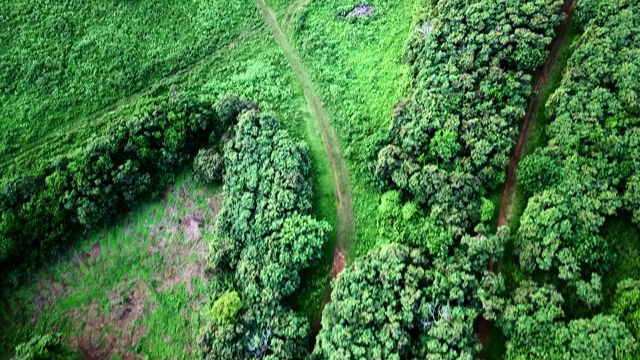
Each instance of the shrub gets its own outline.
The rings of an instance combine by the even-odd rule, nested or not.
[[[221,181],[224,175],[224,158],[215,150],[210,148],[208,149],[201,149],[198,153],[194,160],[193,169],[196,180],[204,184],[208,184]]]

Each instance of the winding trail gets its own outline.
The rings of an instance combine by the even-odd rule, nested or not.
[[[354,229],[353,202],[350,182],[346,166],[335,132],[330,124],[329,117],[316,91],[309,75],[291,43],[278,24],[275,14],[264,0],[256,0],[265,22],[269,27],[276,41],[283,52],[302,87],[312,115],[317,122],[332,171],[337,202],[337,234],[330,277],[334,279],[345,267],[348,247],[354,237]],[[319,312],[313,324],[311,346],[315,343],[315,339],[321,327],[321,317],[325,306],[331,299],[331,288],[329,284],[325,291]]]
[[[555,38],[551,45],[549,54],[542,68],[539,73],[533,88],[535,95],[530,101],[525,117],[520,125],[519,134],[516,144],[506,171],[506,180],[500,202],[497,227],[508,225],[513,213],[513,207],[517,189],[517,181],[515,171],[519,162],[524,157],[524,151],[527,147],[535,121],[542,105],[542,99],[543,95],[541,91],[550,79],[550,74],[557,64],[558,56],[561,49],[567,38],[567,30],[570,24],[574,8],[577,0],[566,0],[562,11],[567,17],[561,22],[557,29]],[[480,355],[481,360],[485,358],[485,352],[487,348],[489,331],[491,322],[481,317],[476,324],[476,336],[482,345],[483,349]],[[488,270],[493,271],[494,267],[493,261],[488,264]]]

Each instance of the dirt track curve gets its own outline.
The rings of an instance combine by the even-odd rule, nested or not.
[[[566,0],[562,12],[567,15],[557,28],[557,33],[556,37],[552,43],[549,54],[542,68],[539,73],[534,86],[534,91],[536,95],[532,98],[529,104],[526,115],[520,126],[518,138],[507,168],[506,180],[501,198],[497,223],[498,227],[508,225],[512,215],[513,203],[516,196],[517,186],[516,175],[515,171],[519,162],[522,158],[528,143],[535,120],[542,104],[542,90],[550,78],[551,72],[556,65],[558,59],[559,51],[566,40],[567,32],[577,0]],[[491,322],[481,317],[476,326],[476,334],[483,348],[479,358],[484,359],[488,341],[488,335]],[[491,261],[488,265],[489,270],[493,271],[494,265]]]
[[[273,12],[264,0],[256,0],[258,6],[262,13],[264,20],[271,30],[276,41],[282,50],[302,87],[312,115],[317,122],[332,171],[337,202],[337,234],[331,271],[331,279],[335,278],[345,267],[348,247],[354,236],[354,221],[351,186],[345,162],[335,133],[330,123],[328,115],[314,87],[309,75],[288,38],[281,29]],[[328,285],[318,315],[313,325],[312,342],[315,342],[315,338],[321,326],[320,322],[323,308],[330,301],[331,289]]]

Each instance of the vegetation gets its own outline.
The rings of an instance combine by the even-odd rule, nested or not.
[[[3,105],[0,114],[0,158],[3,170],[3,177],[9,174],[24,174],[38,169],[42,161],[54,154],[61,155],[75,148],[92,133],[100,132],[113,118],[101,116],[105,109],[120,109],[143,93],[150,92],[157,82],[189,68],[223,48],[245,32],[250,31],[260,19],[257,11],[240,0],[222,1],[212,0],[180,0],[166,4],[148,0],[132,2],[124,1],[94,2],[86,3],[68,2],[52,4],[48,2],[19,0],[2,7],[0,14],[6,29],[0,37],[2,48],[0,52],[0,101]]]
[[[422,20],[407,50],[406,57],[412,66],[415,79],[410,98],[397,104],[394,110],[389,144],[380,150],[376,164],[376,172],[387,188],[397,188],[428,209],[427,215],[434,223],[441,224],[458,237],[481,220],[482,195],[500,185],[504,180],[504,170],[515,142],[519,122],[524,118],[528,98],[531,93],[531,74],[542,65],[560,17],[561,1],[551,0],[530,2],[520,1],[508,5],[501,1],[483,1],[473,4],[460,0],[436,1],[430,17]]]
[[[480,346],[476,341],[473,322],[481,314],[491,319],[501,302],[497,297],[502,288],[501,278],[486,269],[487,262],[498,260],[502,255],[502,247],[509,229],[503,228],[497,236],[465,236],[452,256],[424,257],[419,251],[393,244],[359,259],[337,279],[333,293],[333,301],[327,305],[322,321],[322,329],[318,337],[314,355],[321,359],[357,359],[361,358],[386,359],[418,358],[433,359],[472,359],[477,357]]]
[[[62,341],[60,334],[55,334],[51,335],[36,336],[26,343],[21,344],[16,347],[16,353],[13,359],[18,360],[71,360],[79,358],[70,351]]]
[[[17,359],[131,358],[278,359],[447,359],[500,358],[634,359],[640,357],[640,157],[639,84],[640,7],[633,0],[581,0],[576,3],[568,44],[549,62],[562,64],[541,76],[529,114],[534,78],[548,57],[550,44],[562,19],[563,0],[486,0],[312,1],[270,0],[257,2],[202,0],[157,4],[149,1],[54,5],[20,0],[0,10],[8,30],[0,36],[0,133],[0,278],[0,346]],[[334,260],[337,211],[334,180],[342,189],[347,173],[330,171],[343,153],[353,188],[355,244],[339,242]],[[500,198],[507,167],[525,115],[535,122],[532,147],[517,168],[518,192],[512,219]],[[329,279],[335,277],[331,302],[318,309]],[[323,142],[319,128],[335,131],[338,141]],[[269,29],[277,28],[275,42]]]
[[[374,177],[369,167],[390,120],[389,116],[397,99],[406,95],[406,87],[410,81],[408,68],[401,60],[408,34],[412,31],[414,0],[379,1],[367,2],[375,9],[370,17],[346,19],[339,14],[352,10],[360,2],[352,0],[299,1],[281,0],[268,0],[269,5],[276,11],[281,27],[287,30],[320,95],[338,139],[342,153],[345,158],[353,194],[353,209],[356,226],[353,244],[349,246],[347,258],[351,261],[382,244],[382,238],[378,237],[375,214],[379,204],[379,193],[371,181]]]
[[[118,210],[129,208],[143,196],[160,192],[179,168],[210,140],[209,134],[222,134],[229,125],[221,123],[212,105],[177,94],[172,94],[147,104],[129,120],[110,125],[103,135],[92,139],[87,146],[76,153],[59,159],[39,174],[3,180],[0,186],[0,210],[2,214],[0,225],[0,257],[4,282],[17,283],[19,274],[27,269],[33,269],[37,262],[46,258],[49,251],[71,239],[74,232],[93,228],[114,216]]]
[[[192,174],[180,175],[162,199],[137,205],[126,216],[106,227],[89,231],[78,239],[68,251],[60,251],[25,283],[4,293],[4,301],[12,316],[0,319],[0,348],[8,350],[39,335],[50,334],[53,329],[59,333],[64,344],[68,344],[82,358],[127,358],[146,355],[152,358],[178,358],[197,354],[196,340],[200,318],[199,312],[208,293],[204,271],[210,229],[215,223],[221,200],[219,190],[214,187],[205,187],[192,180]],[[189,230],[198,223],[198,231]]]
[[[636,169],[640,163],[637,156],[638,126],[637,83],[631,70],[638,66],[637,61],[624,55],[637,51],[638,32],[631,31],[639,20],[640,8],[629,2],[623,2],[596,6],[595,2],[581,3],[577,12],[598,14],[584,24],[584,33],[574,46],[562,83],[549,100],[548,108],[552,121],[547,130],[549,144],[523,161],[518,173],[521,181],[533,195],[529,201],[521,220],[516,243],[521,266],[528,271],[542,271],[572,286],[579,298],[588,303],[593,301],[587,298],[591,291],[583,291],[586,286],[599,293],[599,287],[593,280],[605,275],[616,259],[602,231],[606,219],[624,210],[632,212],[637,211]],[[545,182],[540,180],[542,166],[544,170]]]
[[[295,292],[300,284],[300,272],[318,262],[323,244],[330,229],[328,224],[309,216],[312,205],[312,190],[309,176],[310,166],[306,146],[292,140],[273,117],[252,110],[241,115],[233,139],[226,144],[224,152],[225,167],[223,208],[216,224],[210,257],[210,267],[217,273],[212,292],[214,298],[220,294],[214,305],[219,306],[230,290],[237,292],[243,304],[240,312],[235,308],[238,318],[230,322],[215,321],[203,328],[200,335],[200,343],[206,359],[233,359],[255,357],[271,359],[298,359],[303,357],[307,350],[309,327],[306,319],[287,308],[284,300]]]

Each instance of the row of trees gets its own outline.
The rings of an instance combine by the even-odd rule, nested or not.
[[[201,149],[214,142],[227,130],[237,112],[246,104],[236,99],[229,99],[220,103],[218,107],[207,101],[200,101],[177,93],[173,93],[165,97],[149,101],[130,119],[112,124],[100,135],[89,140],[85,146],[75,153],[58,159],[47,166],[38,173],[26,177],[3,179],[0,183],[0,273],[5,284],[8,280],[15,283],[21,273],[34,268],[39,261],[46,259],[72,241],[76,232],[95,227],[122,211],[130,207],[141,197],[160,193],[164,186],[173,178],[175,171],[185,164]]]
[[[540,271],[557,277],[577,291],[578,297],[591,307],[600,303],[600,276],[606,273],[614,260],[614,255],[601,231],[606,218],[625,210],[633,213],[633,221],[640,223],[640,84],[640,6],[634,1],[623,0],[614,2],[600,1],[578,2],[577,16],[585,30],[575,45],[560,86],[550,98],[547,105],[552,123],[547,127],[548,145],[525,159],[518,169],[519,181],[531,197],[522,217],[516,243],[522,268],[532,272]]]
[[[428,210],[429,215],[459,236],[477,224],[481,216],[481,195],[504,182],[504,172],[531,94],[531,76],[544,62],[557,25],[561,19],[562,0],[510,1],[487,0],[471,2],[464,0],[442,0],[434,2],[431,16],[420,25],[405,54],[413,69],[414,77],[411,97],[403,102],[398,103],[394,111],[389,144],[380,150],[375,171],[388,188],[400,189]]]
[[[326,222],[316,220],[309,215],[312,205],[312,182],[309,176],[310,166],[306,145],[293,140],[274,118],[255,111],[249,111],[240,116],[234,137],[224,147],[224,198],[223,209],[218,216],[210,256],[210,266],[216,275],[212,282],[213,305],[208,322],[200,332],[199,343],[206,359],[241,359],[254,357],[268,359],[300,359],[306,356],[310,328],[307,320],[284,305],[284,300],[300,286],[300,272],[316,263],[321,255],[321,248],[330,229]]]

